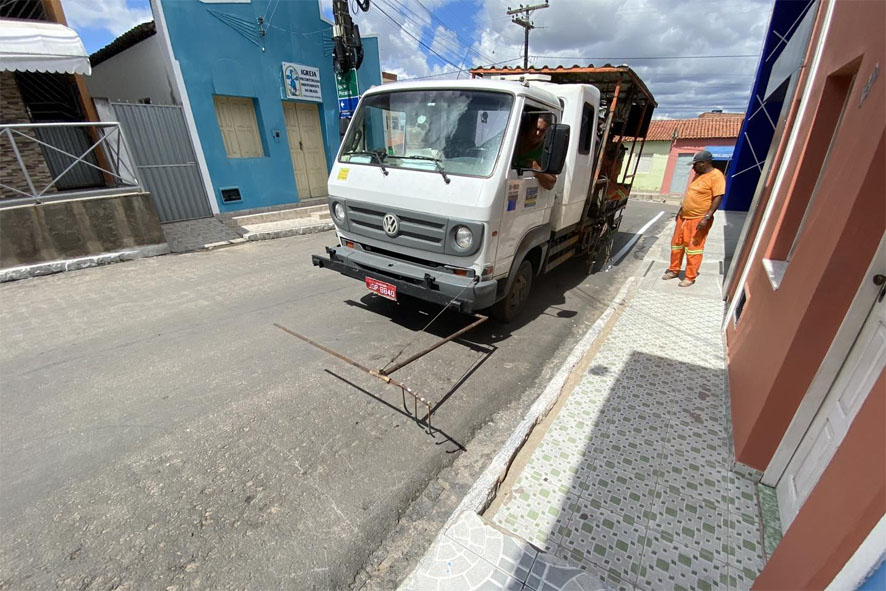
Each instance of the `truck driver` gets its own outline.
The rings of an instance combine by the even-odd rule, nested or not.
[[[536,170],[541,170],[541,162],[545,135],[552,120],[551,114],[543,113],[536,116],[531,115],[524,116],[525,122],[517,144],[513,164],[513,168],[530,168]],[[556,182],[556,175],[538,172],[533,172],[543,189],[549,190],[553,188]]]

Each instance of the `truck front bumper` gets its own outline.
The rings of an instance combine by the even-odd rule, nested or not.
[[[469,313],[490,307],[494,303],[497,289],[497,280],[477,281],[473,278],[460,276],[377,254],[341,246],[325,248],[328,256],[312,255],[313,266],[332,269],[344,275],[363,281],[368,277],[395,285],[399,293],[444,306],[452,302],[451,307],[465,313]]]

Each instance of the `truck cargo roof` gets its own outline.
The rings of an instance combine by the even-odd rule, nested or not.
[[[614,121],[613,133],[625,136],[645,137],[653,111],[657,104],[652,94],[637,74],[627,65],[613,66],[608,64],[601,67],[589,66],[553,67],[545,66],[537,68],[501,67],[476,68],[469,70],[475,78],[486,79],[499,76],[512,76],[521,74],[550,76],[550,82],[560,84],[589,84],[595,86],[601,93],[601,104],[611,105],[615,101],[622,105],[629,105],[631,109],[627,109]]]

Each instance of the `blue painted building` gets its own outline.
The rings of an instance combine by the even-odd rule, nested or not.
[[[200,145],[195,147],[203,157],[203,176],[213,192],[219,213],[287,204],[326,194],[326,177],[340,143],[340,120],[332,58],[332,24],[322,19],[318,0],[152,0],[158,33],[165,33],[175,76],[182,93],[182,102]],[[361,91],[381,83],[377,38],[364,38],[364,61],[357,74]]]

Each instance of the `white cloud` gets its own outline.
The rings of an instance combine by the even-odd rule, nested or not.
[[[149,6],[139,7],[128,7],[126,0],[62,0],[63,7],[69,26],[76,28],[83,27],[108,29],[114,36],[118,36],[139,24],[153,19],[152,13]]]
[[[627,63],[644,79],[660,105],[656,116],[677,118],[692,117],[717,107],[732,112],[745,110],[774,0],[755,0],[711,2],[700,0],[550,0],[549,8],[536,11],[531,17],[536,27],[530,34],[530,63],[537,66],[552,65]],[[361,31],[379,33],[383,69],[405,73],[405,77],[422,77],[457,69],[452,65],[443,63],[417,42],[398,33],[399,26],[383,15],[384,11],[452,63],[459,64],[468,51],[468,67],[510,60],[505,65],[522,65],[523,29],[512,23],[506,12],[507,0],[482,0],[477,11],[457,19],[448,16],[446,25],[429,17],[422,4],[438,16],[448,0],[414,2],[410,0],[374,0],[369,12],[354,18],[360,19]],[[640,59],[672,56],[701,56],[683,59]],[[749,55],[753,57],[708,58],[708,56]]]

